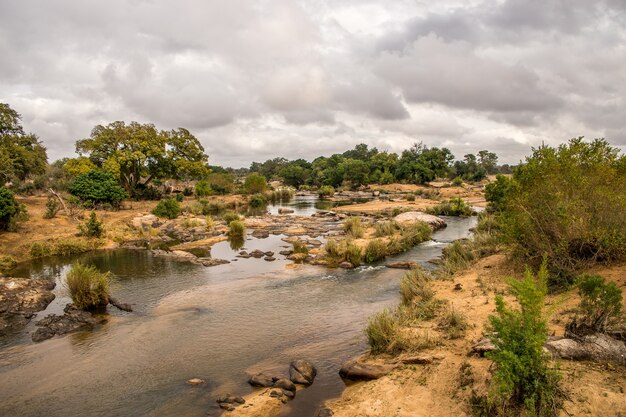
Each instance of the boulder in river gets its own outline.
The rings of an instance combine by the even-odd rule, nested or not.
[[[397,261],[399,262],[394,262],[388,263],[385,265],[387,268],[400,269],[414,269],[418,267],[419,265],[417,262],[413,261]]]
[[[274,386],[272,387],[284,389],[283,390],[295,392],[296,391],[296,387],[294,383],[289,379],[286,378],[282,378],[275,381]]]
[[[289,370],[289,379],[293,382],[297,384],[307,385],[311,385],[313,382],[317,373],[316,368],[309,362],[305,360],[300,359],[291,362]]]
[[[345,261],[343,262],[342,262],[338,265],[340,268],[347,269],[353,269],[354,267],[354,265],[352,263]]]
[[[439,217],[432,215],[427,214],[423,212],[413,211],[402,213],[394,217],[394,221],[395,221],[401,224],[407,224],[414,223],[420,221],[424,222],[430,225],[435,230],[446,227],[446,222]]]
[[[278,209],[278,213],[281,214],[289,214],[294,213],[294,211],[293,209],[283,208],[282,207]]]
[[[262,373],[259,373],[249,378],[248,383],[253,386],[260,387],[272,387],[274,384],[274,380],[272,377]]]
[[[89,312],[78,309],[74,304],[68,304],[64,310],[65,314],[61,316],[52,314],[37,322],[36,325],[40,327],[32,336],[33,342],[39,342],[51,338],[56,335],[61,335],[82,330],[88,330],[93,329],[98,322]]]

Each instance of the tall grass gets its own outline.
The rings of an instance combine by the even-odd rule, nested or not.
[[[240,217],[236,212],[232,211],[226,211],[222,216],[222,218],[226,223],[228,226],[231,222],[235,221],[239,221],[240,219]]]
[[[99,271],[93,266],[88,266],[77,263],[72,266],[65,278],[65,287],[69,290],[73,303],[80,309],[91,309],[108,305],[109,300],[109,290],[110,272],[103,273]]]
[[[391,236],[401,229],[400,225],[396,222],[392,220],[386,221],[380,222],[375,224],[375,237],[382,237]]]
[[[364,233],[363,227],[361,221],[360,217],[351,217],[345,221],[343,225],[343,228],[346,234],[352,238],[357,239],[363,237]]]
[[[460,198],[453,198],[448,201],[441,203],[435,206],[431,207],[426,210],[427,213],[435,215],[460,216],[471,216],[474,212],[469,205],[468,205]]]
[[[229,223],[229,228],[228,235],[232,237],[241,237],[244,235],[245,231],[245,226],[243,222],[239,220],[234,220]]]
[[[469,326],[466,316],[461,312],[453,308],[449,308],[445,313],[441,319],[439,324],[442,329],[446,330],[447,337],[451,339],[457,339],[463,337],[466,331]]]
[[[386,309],[372,316],[369,320],[365,331],[372,354],[389,353],[402,349],[403,345],[403,340],[399,330],[399,325],[397,316],[391,310]]]
[[[304,242],[300,240],[295,240],[293,243],[293,252],[295,253],[308,254],[308,248],[305,242]]]
[[[381,260],[385,258],[387,254],[387,249],[385,243],[380,239],[374,239],[369,241],[367,246],[365,250],[364,259],[365,263],[370,263],[375,262]]]

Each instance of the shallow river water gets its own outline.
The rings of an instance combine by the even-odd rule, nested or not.
[[[135,312],[123,313],[111,307],[108,321],[94,331],[71,334],[37,344],[30,342],[30,334],[35,328],[32,323],[20,334],[0,341],[0,416],[202,416],[220,414],[214,399],[219,394],[229,392],[242,395],[252,391],[246,382],[248,374],[263,371],[286,375],[291,359],[306,358],[318,366],[318,376],[311,387],[298,392],[296,399],[284,406],[282,416],[312,416],[324,400],[340,395],[344,385],[337,372],[343,362],[367,349],[363,329],[370,315],[398,301],[398,287],[403,271],[388,269],[380,264],[348,271],[307,266],[294,270],[284,268],[289,263],[278,254],[275,263],[252,258],[210,268],[158,258],[145,251],[113,250],[84,255],[78,258],[51,258],[22,265],[13,275],[57,280],[56,299],[38,318],[51,313],[60,313],[69,300],[61,282],[71,263],[78,259],[113,273],[112,292],[120,300],[134,305]],[[433,240],[392,259],[425,262],[439,255],[447,242],[467,236],[476,218],[448,218],[448,227],[434,234]],[[265,239],[246,238],[245,248],[277,251],[288,245],[279,239],[283,236],[271,236]],[[225,241],[212,247],[213,256],[233,260],[235,253]],[[208,380],[207,386],[195,387],[186,385],[185,381],[194,377]]]

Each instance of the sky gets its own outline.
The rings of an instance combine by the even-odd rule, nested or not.
[[[419,140],[428,146],[448,147],[458,159],[484,148],[497,153],[501,163],[516,163],[541,143],[556,145],[578,136],[607,138],[612,145],[626,149],[626,0],[306,0],[72,0],[0,0],[0,99],[22,114],[25,129],[39,136],[47,148],[50,161],[74,154],[74,141],[89,137],[92,127],[120,120],[155,124],[158,129],[187,128],[203,143],[212,164],[239,167],[278,156],[309,159],[344,151],[362,142],[383,151],[400,152]]]

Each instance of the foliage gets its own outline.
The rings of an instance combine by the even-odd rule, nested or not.
[[[0,187],[0,231],[13,229],[16,221],[24,210],[23,206],[17,202],[13,193],[4,187]]]
[[[443,177],[447,176],[450,170],[450,163],[454,157],[450,151],[446,148],[429,148],[421,143],[416,143],[410,149],[403,151],[398,163],[396,174],[397,179],[404,180],[412,183],[421,184],[432,181],[438,177]]]
[[[195,194],[197,198],[199,198],[208,196],[212,194],[212,190],[207,180],[201,180],[196,183],[195,188]]]
[[[50,255],[51,254],[51,250],[50,246],[45,243],[35,242],[34,242],[30,247],[29,253],[31,258],[39,258]]]
[[[463,179],[459,176],[458,176],[454,178],[451,183],[454,186],[459,187],[463,185],[464,184]]]
[[[577,285],[581,299],[578,308],[580,314],[576,321],[576,329],[571,329],[578,333],[589,332],[605,332],[609,326],[621,318],[622,302],[622,292],[613,282],[606,282],[602,276],[584,274],[578,280]]]
[[[69,187],[69,192],[83,201],[92,205],[96,205],[106,203],[110,204],[115,207],[119,207],[122,200],[128,196],[121,186],[117,182],[110,173],[102,171],[90,171],[89,173],[78,176]]]
[[[387,255],[385,243],[380,239],[373,239],[368,242],[365,250],[364,257],[364,261],[367,263],[372,263],[384,259]]]
[[[132,198],[137,201],[146,200],[156,201],[163,198],[163,192],[156,187],[151,184],[148,185],[140,183],[135,188],[132,194]]]
[[[496,414],[507,415],[515,410],[524,409],[528,415],[545,416],[556,416],[561,404],[558,382],[560,376],[549,368],[543,352],[543,346],[547,337],[547,324],[543,314],[545,296],[547,292],[548,271],[544,259],[536,278],[528,268],[522,280],[508,279],[511,290],[520,305],[520,309],[513,309],[507,306],[500,294],[496,298],[496,307],[497,315],[489,317],[491,329],[495,335],[492,339],[496,349],[487,355],[497,366],[490,394],[489,402]]]
[[[45,174],[47,163],[47,157],[46,150],[41,143],[36,135],[25,133],[21,124],[21,116],[7,104],[0,102],[0,185],[10,181],[23,181],[32,176]]]
[[[178,217],[181,211],[179,202],[176,199],[170,198],[167,199],[162,199],[152,211],[152,215],[153,214],[159,217],[174,219]]]
[[[396,222],[392,220],[380,222],[375,223],[375,236],[378,237],[392,236],[399,230],[401,229],[400,225]]]
[[[222,219],[226,222],[227,225],[231,223],[232,221],[236,221],[240,220],[240,216],[236,213],[232,211],[227,211],[222,215]]]
[[[60,210],[61,206],[58,200],[55,196],[51,195],[47,197],[46,206],[46,210],[43,217],[46,219],[50,219],[55,217],[59,210]]]
[[[466,154],[463,161],[456,161],[453,166],[452,172],[452,176],[459,177],[467,181],[479,181],[485,178],[487,174],[487,170],[478,162],[476,156],[473,154]]]
[[[90,243],[83,240],[77,239],[69,239],[65,240],[60,240],[55,243],[50,252],[51,255],[67,256],[79,254],[95,249],[97,243]]]
[[[135,122],[127,124],[122,121],[116,121],[106,126],[98,125],[92,130],[90,138],[76,141],[76,150],[79,155],[86,156],[98,167],[111,173],[120,183],[128,193],[134,196],[134,191],[139,184],[148,185],[153,179],[164,178],[184,179],[202,177],[208,173],[207,162],[208,158],[200,142],[187,130],[183,128],[169,131],[158,131],[153,124],[142,124]]]
[[[361,221],[360,217],[349,217],[343,224],[343,228],[346,234],[352,238],[357,239],[363,237],[364,233],[363,227]]]
[[[244,189],[247,194],[251,194],[262,193],[267,190],[267,182],[265,177],[261,175],[256,173],[252,173],[246,177],[244,184]]]
[[[239,220],[234,220],[228,223],[229,227],[229,231],[228,232],[229,236],[243,236],[245,232],[245,226],[243,222]]]
[[[93,171],[97,170],[98,168],[90,159],[84,156],[81,156],[76,158],[68,159],[63,163],[63,172],[71,178],[75,178]]]
[[[104,233],[104,228],[103,223],[99,220],[97,218],[95,211],[92,211],[88,220],[84,223],[79,225],[80,235],[91,238],[91,237],[100,238]]]
[[[375,354],[386,353],[392,353],[402,346],[398,345],[399,335],[399,325],[398,320],[394,313],[387,309],[374,315],[369,320],[365,331],[370,347],[371,353]]]
[[[176,193],[174,197],[175,200],[180,203],[184,201],[184,194],[182,193]]]
[[[65,287],[69,290],[72,301],[79,309],[84,309],[86,310],[106,306],[109,301],[109,290],[110,272],[103,273],[99,271],[93,266],[88,266],[77,263],[75,263],[65,277]]]
[[[304,242],[300,240],[294,240],[293,245],[293,252],[296,253],[308,254],[308,248],[305,242]]]
[[[619,154],[619,150],[611,147],[603,138],[586,143],[581,137],[556,148],[545,146],[533,150],[533,155],[527,158],[525,163],[516,169],[513,176],[515,184],[505,198],[505,210],[502,216],[506,236],[515,243],[517,251],[533,265],[537,265],[545,254],[553,271],[557,273],[554,285],[572,277],[576,271],[599,262],[607,262],[626,259],[626,200],[626,156]]]
[[[432,228],[428,224],[424,222],[419,221],[412,224],[403,227],[401,237],[401,242],[404,247],[402,251],[407,250],[418,244],[431,239],[432,233]]]
[[[344,257],[345,261],[349,262],[356,267],[362,264],[363,260],[363,254],[361,248],[353,242],[348,242],[345,248]]]
[[[17,266],[17,262],[13,257],[6,255],[4,256],[0,255],[0,272],[6,272],[14,268]]]
[[[279,176],[283,178],[284,185],[292,186],[297,188],[305,184],[311,172],[311,164],[306,161],[302,159],[300,159],[289,163],[282,167],[278,173]]]
[[[444,202],[432,207],[429,207],[426,211],[427,213],[435,215],[458,216],[469,216],[474,213],[472,209],[465,201],[460,198],[453,198],[448,201]]]
[[[249,202],[250,207],[256,208],[263,207],[267,205],[267,200],[263,194],[254,194],[254,195],[250,197]]]
[[[235,187],[234,180],[233,176],[227,173],[212,173],[207,176],[206,180],[211,188],[216,194],[223,195],[228,194],[233,192]]]
[[[505,209],[505,205],[511,194],[515,191],[516,183],[513,179],[504,175],[499,174],[495,176],[497,180],[486,185],[485,190],[485,198],[489,203],[489,211],[499,212]]]
[[[329,185],[327,185],[320,187],[320,189],[318,191],[318,195],[321,197],[329,197],[333,195],[335,191],[334,187],[333,187]]]

